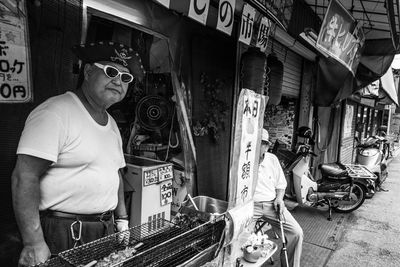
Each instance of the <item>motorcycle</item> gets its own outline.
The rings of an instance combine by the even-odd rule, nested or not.
[[[373,184],[372,179],[377,177],[365,167],[361,165],[344,165],[340,163],[335,163],[321,164],[319,168],[323,177],[318,180],[314,178],[309,169],[310,156],[317,156],[311,151],[312,137],[312,130],[308,127],[300,127],[297,133],[298,137],[304,138],[304,142],[299,144],[296,152],[296,156],[292,163],[284,170],[288,185],[284,196],[289,199],[294,200],[299,204],[314,207],[324,206],[328,205],[329,211],[328,220],[331,220],[332,213],[332,209],[338,212],[347,213],[351,212],[359,208],[365,200],[367,192],[367,188]]]
[[[356,136],[356,156],[355,163],[365,166],[372,172],[377,176],[375,187],[379,190],[382,190],[382,184],[386,179],[388,175],[387,167],[388,163],[388,160],[390,156],[390,152],[389,145],[386,138],[381,136],[369,136],[364,142],[360,142],[360,141]]]

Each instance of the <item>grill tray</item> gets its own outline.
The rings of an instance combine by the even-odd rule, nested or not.
[[[143,244],[133,256],[110,266],[164,266],[169,267],[178,265],[193,257],[213,244],[217,243],[225,227],[225,221],[208,222],[200,225],[192,229],[185,227],[180,227],[170,222],[163,219],[158,219],[148,223],[133,227],[126,231],[108,236],[83,245],[63,252],[58,255],[67,265],[76,267],[84,265],[94,260],[100,260],[112,253],[127,248],[124,244],[119,242],[121,235],[129,235],[129,246],[133,246],[141,241]]]

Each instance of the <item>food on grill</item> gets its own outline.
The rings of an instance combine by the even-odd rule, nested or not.
[[[123,250],[111,253],[110,255],[97,262],[96,267],[104,267],[120,263],[127,259],[131,257],[136,253],[137,249],[138,248],[143,245],[143,243],[139,243],[132,247],[127,247]]]
[[[178,213],[177,213],[173,219],[172,222],[180,227],[187,227],[191,229],[196,227],[204,223],[199,216],[193,215],[195,216],[190,216],[186,214]]]

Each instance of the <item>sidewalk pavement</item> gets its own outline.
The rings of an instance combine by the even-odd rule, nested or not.
[[[328,213],[328,208],[314,208],[298,206],[291,211],[291,212],[303,229],[304,235],[304,239],[301,262],[301,266],[306,267],[337,266],[368,266],[366,265],[352,265],[346,264],[346,261],[336,264],[332,258],[332,256],[339,246],[345,232],[354,220],[354,215],[357,211],[350,213],[337,213],[333,212],[331,221],[327,221]],[[279,246],[278,250],[273,256],[274,264],[266,263],[262,266],[267,266],[276,267],[280,266],[279,253],[281,248],[281,244],[280,240],[273,239]],[[398,144],[393,152],[393,156],[389,161],[389,165],[392,160],[397,158],[400,153],[400,148]],[[267,232],[269,236],[273,236],[272,229]],[[390,169],[389,171],[389,177],[398,178],[393,175],[395,174],[390,175]],[[368,201],[374,201],[375,196]]]

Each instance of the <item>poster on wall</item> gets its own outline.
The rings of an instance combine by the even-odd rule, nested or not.
[[[354,106],[352,105],[346,105],[346,111],[344,120],[343,131],[343,138],[346,138],[351,137],[352,131],[352,125],[354,113]]]
[[[7,0],[0,2],[0,103],[24,103],[32,101],[32,92],[30,66],[30,59],[26,6],[25,0]]]
[[[231,163],[229,182],[229,206],[231,207],[243,204],[252,199],[254,186],[255,186],[257,175],[257,170],[259,155],[261,132],[263,125],[263,121],[265,106],[265,96],[258,94],[251,90],[247,89],[242,89],[239,98],[236,113],[236,121],[234,137],[232,165]]]
[[[318,35],[316,46],[321,51],[326,53],[333,58],[342,64],[354,75],[360,59],[362,49],[364,45],[365,39],[361,24],[356,24],[355,20],[349,12],[336,0],[332,0],[329,5],[322,24],[321,29]]]

